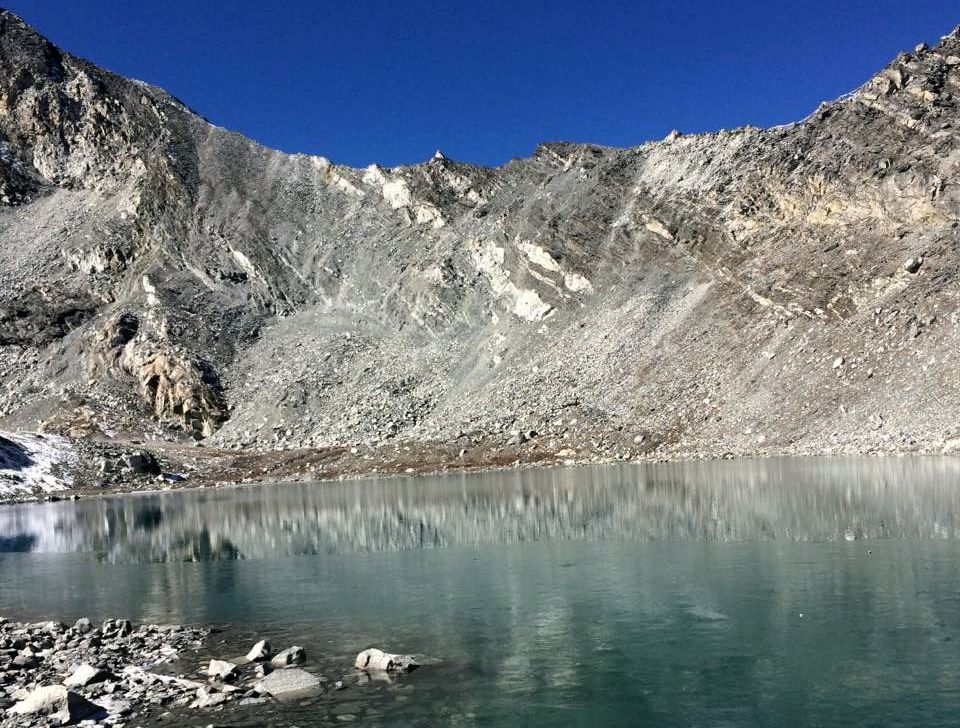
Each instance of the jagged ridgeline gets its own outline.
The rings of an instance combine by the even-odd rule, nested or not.
[[[489,169],[437,156],[417,166],[352,169],[320,157],[281,154],[207,122],[161,89],[114,75],[57,48],[7,11],[0,27],[0,428],[54,431],[72,436],[135,435],[208,438],[217,443],[316,446],[349,442],[451,440],[465,432],[506,439],[512,430],[553,437],[589,433],[621,438],[643,451],[823,451],[955,444],[960,435],[958,180],[960,40],[955,32],[935,47],[904,53],[849,97],[822,106],[800,124],[671,138],[629,149],[562,143],[543,144],[530,157]]]

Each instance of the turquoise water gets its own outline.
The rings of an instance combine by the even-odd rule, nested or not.
[[[960,462],[945,459],[774,461],[527,471],[441,478],[275,486],[0,508],[0,614],[26,618],[124,615],[139,620],[220,624],[230,645],[264,634],[276,644],[302,643],[310,656],[308,668],[334,679],[347,675],[349,689],[256,713],[238,710],[216,716],[232,725],[322,725],[353,717],[367,725],[582,726],[601,724],[670,726],[873,725],[955,725],[960,707]],[[348,670],[355,653],[369,645],[424,654],[439,661],[395,682],[359,684]],[[210,716],[196,716],[177,724],[207,725]]]

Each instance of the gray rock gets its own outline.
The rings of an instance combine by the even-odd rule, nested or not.
[[[905,262],[903,267],[908,273],[913,274],[917,273],[921,268],[924,261],[922,257],[911,257]]]
[[[304,662],[306,658],[305,651],[301,646],[293,646],[280,652],[271,659],[270,664],[276,667],[284,667],[295,664],[300,664]]]
[[[50,685],[35,688],[27,698],[15,704],[8,712],[13,715],[30,716],[42,716],[50,720],[56,725],[65,725],[83,720],[92,716],[105,712],[103,708],[91,702],[79,694],[69,691],[64,685]]]
[[[406,655],[387,653],[376,648],[370,648],[358,654],[355,661],[355,667],[370,672],[382,671],[389,672],[409,672],[415,670],[419,665],[414,657],[410,655]]]
[[[74,631],[80,634],[85,634],[91,631],[92,627],[91,621],[87,618],[79,618],[75,623],[73,627]]]
[[[321,679],[299,668],[289,668],[274,671],[259,681],[254,687],[258,693],[278,697],[314,689],[321,685]]]
[[[219,692],[212,692],[205,688],[200,688],[197,692],[195,700],[190,704],[190,708],[199,709],[209,708],[221,705],[227,702],[230,698],[227,694]]]
[[[152,453],[142,450],[125,455],[123,458],[124,465],[135,473],[140,474],[150,474],[155,475],[160,473],[160,467],[156,458]]]
[[[108,671],[97,668],[89,664],[82,664],[64,681],[64,685],[69,688],[76,687],[82,687],[114,679],[113,674]]]
[[[235,678],[237,674],[237,665],[227,661],[211,659],[206,670],[207,675],[222,680],[227,680]]]

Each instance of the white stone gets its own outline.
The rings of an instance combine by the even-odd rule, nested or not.
[[[377,648],[370,648],[358,654],[355,661],[356,668],[368,671],[409,672],[419,666],[413,656],[387,653]]]
[[[272,650],[270,644],[267,640],[261,640],[255,644],[246,656],[247,661],[261,661],[269,659],[272,653]]]

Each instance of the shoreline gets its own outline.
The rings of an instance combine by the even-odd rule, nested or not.
[[[645,452],[631,452],[626,443],[598,449],[588,440],[563,447],[539,447],[537,442],[466,450],[457,443],[397,443],[391,448],[344,446],[316,449],[249,451],[199,447],[177,443],[163,443],[79,441],[76,454],[79,462],[72,485],[45,492],[7,494],[0,490],[0,506],[140,494],[161,494],[252,485],[261,486],[284,483],[330,483],[381,478],[407,478],[490,473],[521,469],[579,468],[625,464],[688,463],[718,461],[766,460],[770,459],[960,457],[960,444],[953,440],[930,445],[916,444],[905,447],[884,449],[851,444],[821,449],[804,445],[733,450],[715,449],[656,448]],[[127,459],[144,455],[156,462],[156,472],[137,473],[127,469],[111,480],[97,480],[97,460],[102,474],[105,450],[124,453]]]
[[[361,687],[373,680],[393,680],[425,663],[421,658],[361,648],[353,665],[333,666],[339,673],[331,678],[297,644],[275,650],[261,634],[252,645],[240,642],[238,634],[214,644],[212,637],[229,631],[209,626],[134,624],[128,619],[105,619],[99,626],[84,616],[69,626],[61,621],[17,622],[0,617],[0,728],[13,728],[25,725],[59,725],[91,720],[105,726],[142,725],[186,721],[234,707],[248,714],[268,710],[281,701],[311,699]]]

